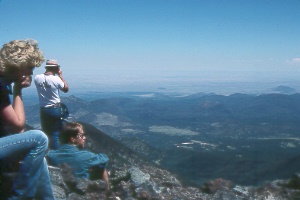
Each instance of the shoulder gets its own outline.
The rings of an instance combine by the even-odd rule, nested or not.
[[[66,153],[73,152],[71,153],[78,151],[78,150],[75,146],[67,144],[65,144],[61,146],[57,149],[55,150],[50,150],[48,153],[48,155],[52,155],[57,154]]]
[[[62,145],[62,146],[55,150],[51,150],[47,153],[47,157],[51,160],[63,159],[72,157],[76,156],[77,152],[77,148],[72,145]]]
[[[34,77],[37,78],[44,76],[44,74],[38,74]]]
[[[53,81],[53,82],[60,83],[60,84],[63,83],[61,79],[57,76],[53,75],[51,75],[50,74],[49,79]]]
[[[34,79],[34,80],[38,80],[42,78],[44,78],[44,74],[37,74]]]
[[[97,162],[98,164],[99,160],[103,160],[103,158],[100,158],[102,157],[98,155],[100,154],[96,154],[92,152],[85,150],[78,150],[80,151],[76,152],[76,158],[77,156],[78,160],[80,160],[87,163],[92,163]]]
[[[47,154],[48,157],[52,157],[56,155],[61,153],[60,149],[56,150],[50,150]]]
[[[90,151],[86,150],[78,150],[78,154],[79,153],[83,155],[88,159],[92,157],[96,156],[96,154]]]

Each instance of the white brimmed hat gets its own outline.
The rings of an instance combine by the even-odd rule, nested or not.
[[[46,66],[44,67],[60,67],[60,66],[57,61],[57,60],[50,59],[46,61]]]

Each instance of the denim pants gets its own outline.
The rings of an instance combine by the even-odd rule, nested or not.
[[[0,138],[0,159],[2,162],[16,155],[21,154],[25,155],[21,161],[20,167],[16,177],[15,178],[13,184],[13,195],[8,199],[32,199],[34,198],[48,200],[52,200],[54,199],[47,163],[45,159],[45,155],[48,148],[48,139],[46,135],[42,132],[38,130],[33,130],[22,133],[20,133]]]
[[[41,127],[42,129],[48,137],[49,139],[49,148],[52,149],[58,149],[60,145],[59,138],[59,134],[62,127],[61,110],[60,104],[55,106],[47,107],[41,107],[40,110]]]

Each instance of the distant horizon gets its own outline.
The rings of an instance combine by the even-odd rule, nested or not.
[[[113,75],[104,71],[88,76],[79,76],[77,77],[69,76],[67,70],[64,75],[69,83],[71,89],[94,91],[117,92],[173,92],[184,93],[213,92],[220,94],[226,93],[224,94],[239,92],[253,92],[258,91],[262,92],[281,85],[292,87],[299,91],[300,87],[300,68],[296,71],[249,71],[225,70],[217,72],[209,70],[185,71],[163,71],[158,75],[154,72],[148,72],[147,75],[141,73],[137,70],[124,72],[121,70],[114,73],[118,75]]]
[[[90,97],[95,99],[97,95],[105,94],[109,96],[108,94],[114,95],[117,93],[157,93],[173,95],[189,95],[199,93],[214,93],[220,95],[228,95],[236,93],[253,94],[261,94],[273,92],[274,88],[281,86],[289,87],[295,89],[295,93],[300,92],[300,77],[298,81],[298,74],[294,74],[288,78],[284,78],[278,79],[275,72],[267,74],[262,72],[260,75],[261,79],[251,79],[251,74],[244,74],[241,72],[231,73],[233,72],[226,72],[235,78],[221,80],[217,77],[210,77],[208,72],[202,72],[201,78],[198,74],[192,74],[188,75],[184,74],[180,76],[176,75],[145,77],[137,75],[132,75],[132,79],[130,76],[121,78],[122,77],[110,77],[106,76],[104,80],[101,76],[99,79],[90,79],[82,77],[70,77],[66,78],[69,84],[70,90],[67,94],[61,92],[62,97],[71,95],[83,97],[89,95],[94,97]],[[25,97],[30,96],[37,96],[35,86],[32,82],[32,86],[23,93]],[[274,77],[271,79],[265,79],[264,76]],[[36,71],[33,76],[37,75]]]

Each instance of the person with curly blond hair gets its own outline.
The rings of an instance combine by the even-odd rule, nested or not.
[[[48,148],[48,138],[41,130],[33,130],[25,131],[25,114],[22,96],[23,89],[31,85],[33,70],[44,62],[43,52],[39,49],[38,44],[35,40],[13,40],[3,45],[0,51],[0,140],[0,166],[1,173],[0,184],[1,186],[0,199],[54,199],[45,155]],[[17,173],[13,180],[12,188],[7,188],[7,182],[3,183],[3,175],[6,171],[8,166],[12,165],[19,166]],[[9,95],[12,95],[12,99],[13,103],[11,103]]]
[[[44,61],[43,53],[39,48],[37,42],[37,41],[30,39],[28,39],[24,40],[15,40],[11,41],[8,43],[4,44],[2,50],[1,48],[0,59],[2,60],[3,64],[0,68],[0,74],[1,74],[5,73],[9,75],[11,70],[12,71],[20,69],[21,69],[27,66],[37,67],[41,65]]]

